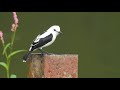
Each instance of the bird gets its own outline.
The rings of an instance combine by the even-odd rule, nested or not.
[[[49,54],[47,52],[43,51],[43,48],[50,46],[56,39],[56,38],[59,34],[63,34],[62,33],[60,30],[60,26],[58,25],[54,25],[52,26],[42,34],[40,34],[35,38],[30,46],[29,50],[23,57],[23,62],[26,62],[28,58],[31,53],[32,52],[36,50],[40,50],[42,55],[47,54]]]

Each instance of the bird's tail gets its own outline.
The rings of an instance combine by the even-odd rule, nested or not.
[[[28,58],[31,53],[31,51],[30,51],[24,55],[23,58],[23,62],[26,62]]]

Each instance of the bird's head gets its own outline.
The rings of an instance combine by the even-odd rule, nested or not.
[[[51,26],[48,30],[48,32],[50,32],[56,35],[58,35],[62,33],[60,30],[60,27],[58,25],[55,25]]]

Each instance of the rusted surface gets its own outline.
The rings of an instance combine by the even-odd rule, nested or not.
[[[55,55],[57,54],[51,55],[46,55],[43,57],[40,56],[40,54],[32,54],[29,60],[28,59],[29,70],[28,77],[31,78],[78,78],[78,55],[74,54],[76,55],[71,54]]]
[[[43,77],[44,73],[44,58],[42,57],[39,56],[41,55],[37,55],[33,54],[33,56],[32,54],[28,62],[29,67],[29,71],[28,76],[30,78],[34,78]]]

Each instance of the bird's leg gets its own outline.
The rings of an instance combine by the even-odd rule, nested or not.
[[[43,50],[46,54],[50,55],[54,53],[50,53],[44,50]]]
[[[42,49],[39,49],[41,53],[41,54],[43,57],[45,53],[44,53]]]
[[[49,54],[47,51],[43,50],[42,50],[44,53]]]
[[[39,49],[45,54],[51,55],[53,53],[48,53],[48,52],[42,49]]]

